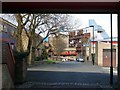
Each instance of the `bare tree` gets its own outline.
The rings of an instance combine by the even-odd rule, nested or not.
[[[28,38],[27,52],[29,52],[29,56],[33,55],[33,58],[29,59],[28,62],[30,65],[31,63],[31,59],[33,60],[33,59],[35,55],[33,54],[35,54],[33,49],[36,49],[50,34],[55,34],[61,31],[67,31],[72,29],[77,26],[76,25],[72,25],[71,22],[71,17],[69,15],[65,14],[14,14],[15,19],[17,22],[18,27],[16,28],[18,29],[16,33],[17,44],[16,47],[18,52],[24,52],[23,47],[22,39],[22,35],[23,31],[27,34],[26,35]],[[36,34],[39,36],[44,35],[43,39],[37,44],[35,44],[35,38]]]
[[[7,20],[12,23],[15,21],[17,22],[17,31],[13,32],[16,34],[14,34],[17,42],[16,43],[17,48],[16,46],[17,52],[23,52],[22,41],[22,35],[23,27],[23,23],[22,18],[24,18],[20,15],[22,14],[3,14],[1,15],[2,17],[0,18],[3,18]]]
[[[65,14],[32,14],[29,16],[29,21],[28,19],[28,18],[24,17],[25,21],[27,21],[28,20],[28,22],[25,27],[25,30],[26,34],[29,38],[28,50],[30,51],[30,57],[31,55],[33,56],[32,60],[34,60],[35,54],[33,49],[32,51],[32,48],[36,49],[50,34],[55,34],[59,32],[60,32],[61,26],[63,31],[65,30],[69,30],[74,27],[69,26],[69,16]],[[35,37],[36,32],[38,35],[44,34],[45,35],[43,39],[42,39],[36,46],[34,41]],[[31,62],[30,59],[29,62]]]
[[[63,38],[59,35],[57,37],[56,35],[53,39],[53,46],[55,53],[56,51],[57,58],[57,60],[60,55],[64,50],[67,46],[66,42],[62,39],[65,39]]]

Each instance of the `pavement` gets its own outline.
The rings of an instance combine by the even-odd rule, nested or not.
[[[113,90],[113,87],[109,84],[110,82],[110,77],[109,70],[103,67],[98,66],[96,65],[92,65],[92,63],[90,62],[60,62],[57,64],[38,64],[29,68],[28,67],[28,72],[26,82],[24,84],[18,85],[17,84],[16,88],[43,88],[41,89],[46,88],[85,88],[89,89],[91,88],[93,89],[98,88],[103,90],[104,89]],[[117,75],[114,71],[114,78],[113,76],[114,84],[115,84],[117,80]]]

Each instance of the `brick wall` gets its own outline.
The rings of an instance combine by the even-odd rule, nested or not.
[[[111,49],[111,44],[110,43],[98,42],[97,42],[96,46],[96,50],[95,54],[96,52],[95,61],[98,65],[103,66],[103,49]],[[115,49],[116,49],[116,67],[118,64],[118,49],[115,45],[115,47],[112,48]]]

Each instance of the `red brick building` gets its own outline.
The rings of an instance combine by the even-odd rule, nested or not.
[[[87,55],[86,47],[90,47],[89,46],[90,41],[89,43],[90,33],[84,33],[83,35],[83,30],[81,29],[82,30],[78,30],[69,32],[69,46],[70,48],[73,47],[71,48],[75,47],[76,49],[77,54],[78,52],[78,57],[81,57],[85,59],[87,57],[86,53]]]

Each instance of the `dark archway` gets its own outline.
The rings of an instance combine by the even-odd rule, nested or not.
[[[49,13],[82,13],[80,14],[84,13],[89,14],[94,13],[103,14],[107,13],[108,14],[114,13],[116,14],[117,12],[118,16],[118,41],[119,43],[120,41],[119,35],[120,31],[120,2],[78,2],[80,3],[76,2],[65,2],[61,3],[53,2],[41,2],[39,3],[35,2],[29,3],[31,2],[27,3],[26,2],[22,3],[24,2],[19,3],[11,2],[4,2],[3,4],[2,2],[2,7],[3,11],[1,12],[6,13],[16,13],[20,12],[23,13],[27,12],[31,12],[38,13],[36,12]],[[120,84],[120,55],[119,57],[120,53],[120,46],[118,42],[118,80],[119,86]]]

